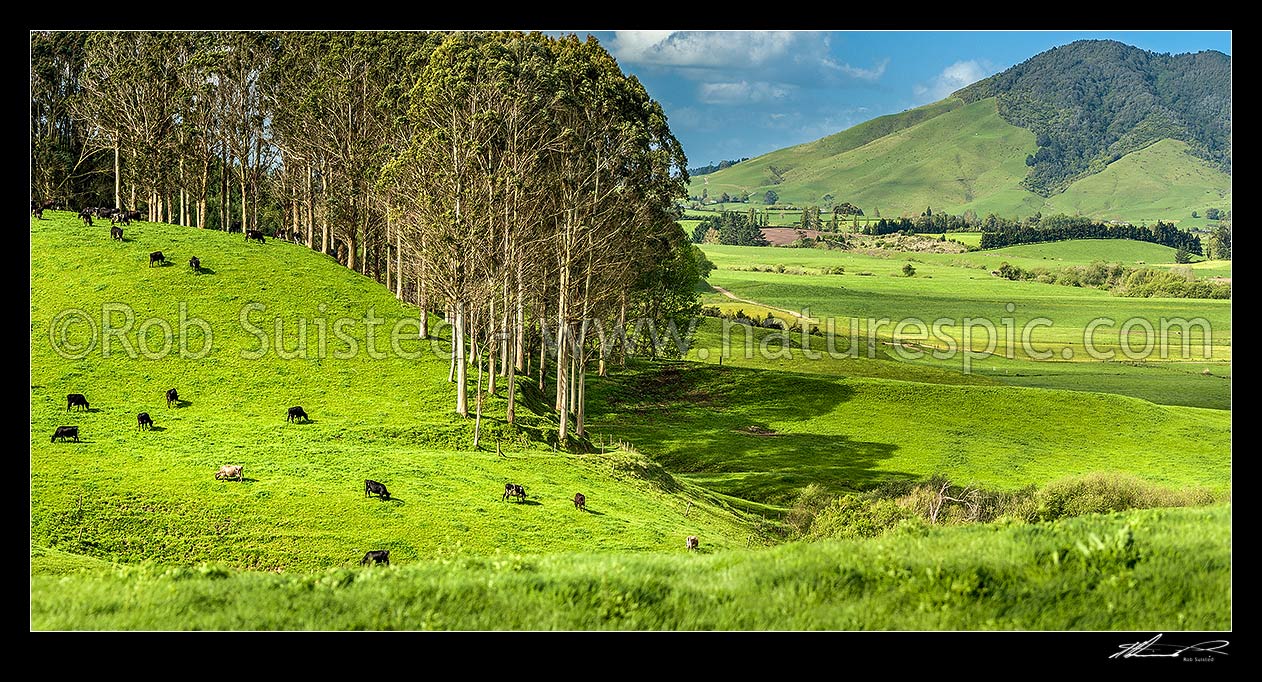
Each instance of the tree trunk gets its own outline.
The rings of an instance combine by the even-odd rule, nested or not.
[[[179,207],[178,224],[186,226],[189,222],[187,218],[187,205],[185,188],[184,161],[183,155],[181,155],[179,162]]]
[[[453,335],[454,351],[456,359],[457,389],[457,413],[464,417],[468,417],[467,374],[467,364],[464,357],[465,333],[464,303],[458,301],[455,306],[455,324],[453,328]]]
[[[617,351],[619,355],[619,362],[621,367],[626,367],[626,314],[627,310],[626,291],[622,290],[620,297],[620,304],[618,322],[618,346]]]
[[[331,229],[329,217],[327,170],[327,162],[322,165],[321,181],[322,201],[323,205],[322,218],[322,253],[329,254],[332,246]]]
[[[417,279],[417,291],[420,319],[420,331],[419,335],[421,339],[428,339],[428,310],[427,289],[425,281],[418,272]]]
[[[478,375],[476,393],[476,410],[473,449],[477,451],[480,438],[480,427],[482,412],[483,401],[482,382],[483,371],[481,362],[477,361]],[[470,345],[476,347],[476,341]]]
[[[313,178],[314,170],[309,163],[306,168],[306,244],[309,249],[315,249],[314,188],[314,180]]]
[[[488,372],[489,376],[488,381],[488,389],[493,395],[496,391],[496,379],[497,373],[496,358],[498,351],[498,342],[496,330],[496,302],[493,296],[490,305],[490,309],[486,327],[488,330]]]
[[[119,145],[116,143],[114,150],[114,193],[115,195],[114,208],[122,210],[121,199],[121,162]]]
[[[395,294],[397,299],[401,301],[404,299],[404,289],[403,264],[402,253],[403,255],[402,230],[395,226],[395,283]]]
[[[516,313],[514,337],[515,368],[519,371],[525,371],[525,358],[524,337],[525,333],[524,324],[524,275],[523,271],[524,265],[524,260],[518,260]]]
[[[577,436],[581,438],[586,435],[585,428],[585,359],[580,359],[576,377],[576,393],[575,432]]]

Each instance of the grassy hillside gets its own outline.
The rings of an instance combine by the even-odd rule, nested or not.
[[[1012,218],[1038,213],[1080,214],[1104,220],[1153,221],[1161,219],[1191,226],[1204,224],[1204,219],[1191,219],[1191,211],[1231,207],[1231,177],[1208,162],[1193,155],[1185,142],[1167,138],[1132,152],[1069,185],[1065,191],[1045,198],[1020,186],[1029,169],[1023,160],[1037,149],[1034,133],[1009,124],[998,114],[993,97],[963,106],[954,98],[887,118],[911,125],[864,128],[880,118],[814,142],[779,150],[693,180],[689,194],[697,196],[704,187],[712,198],[727,193],[751,192],[751,203],[760,203],[767,189],[775,190],[781,203],[825,205],[824,195],[831,194],[836,202],[848,201],[864,209],[869,218],[878,209],[883,216],[918,215],[927,207],[958,214],[971,209],[981,216],[991,213]],[[875,129],[886,133],[880,137],[870,137]]]
[[[453,414],[454,386],[447,383],[446,344],[417,340],[416,309],[398,302],[381,286],[304,247],[270,240],[265,244],[246,244],[242,236],[146,222],[126,228],[127,242],[111,242],[107,226],[84,228],[70,213],[54,212],[51,219],[31,222],[31,536],[35,546],[116,562],[155,561],[178,564],[215,560],[237,567],[300,570],[352,565],[369,549],[389,549],[400,560],[468,554],[674,549],[695,532],[716,548],[749,543],[749,526],[723,503],[631,454],[555,454],[542,440],[555,426],[534,397],[523,401],[521,433],[503,425],[503,397],[488,399],[482,450],[471,451],[472,422]],[[181,313],[206,322],[212,341],[201,358],[206,334],[190,323],[184,359],[177,339],[170,354],[139,352],[163,348],[161,319],[179,336]],[[118,327],[132,314],[131,331],[110,338],[108,358],[101,335],[103,309]],[[224,463],[244,464],[245,482],[216,481],[212,474]],[[396,498],[386,503],[363,495],[367,477],[385,483]],[[48,442],[57,425],[79,425],[82,443]],[[525,485],[527,505],[500,501],[505,481]],[[82,358],[62,357],[53,346],[65,327],[70,350],[92,347]],[[269,353],[250,360],[261,340],[241,323],[242,314],[268,337]],[[85,393],[92,411],[67,413],[66,394]],[[286,423],[286,407],[301,404],[313,419],[310,424]],[[367,313],[386,321],[372,330],[377,359],[367,349]],[[148,268],[148,253],[161,249],[176,265]],[[295,357],[300,319],[306,319],[307,357]],[[586,494],[591,514],[577,512],[570,501],[576,491]],[[136,413],[152,414],[154,431],[137,431]],[[177,387],[183,402],[168,409],[163,392]],[[185,262],[196,254],[207,271],[195,275]]]
[[[1097,173],[1076,181],[1063,193],[1051,196],[1044,205],[1043,213],[1082,214],[1104,219],[1154,222],[1158,219],[1176,219],[1180,224],[1196,222],[1189,216],[1192,209],[1204,214],[1205,207],[1228,207],[1232,206],[1231,177],[1191,154],[1185,141],[1165,139],[1137,151],[1127,154]]]
[[[1141,511],[1075,518],[1047,524],[1006,526],[1001,524],[947,528],[912,527],[874,540],[798,543],[761,551],[738,550],[710,556],[624,555],[506,556],[423,561],[408,566],[305,574],[226,571],[212,566],[170,570],[140,567],[31,578],[31,627],[35,630],[487,630],[510,629],[547,630],[813,630],[817,629],[910,630],[1213,630],[1231,628],[1231,508],[1219,507]]]
[[[960,100],[949,99],[894,114],[878,117],[812,142],[775,151],[724,169],[722,177],[714,173],[693,178],[689,195],[700,195],[703,188],[708,190],[710,196],[716,198],[724,192],[737,193],[741,190],[777,184],[784,173],[857,148],[882,137],[905,129],[948,112],[963,105]],[[762,197],[750,197],[753,203],[761,203]]]
[[[964,106],[940,106],[947,111],[840,153],[832,152],[833,146],[815,143],[800,146],[783,164],[786,168],[778,182],[772,177],[755,175],[759,168],[777,164],[760,157],[707,176],[709,194],[746,190],[751,192],[751,201],[759,201],[767,189],[775,189],[783,203],[819,204],[825,194],[831,194],[839,201],[849,201],[871,214],[876,207],[887,217],[914,209],[917,215],[927,207],[954,206],[976,201],[1018,184],[1025,173],[1024,156],[1036,149],[1033,135],[1001,120],[991,99]],[[700,194],[695,182],[691,194]],[[745,174],[730,180],[736,172]]]

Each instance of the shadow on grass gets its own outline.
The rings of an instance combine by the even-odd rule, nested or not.
[[[318,420],[310,419],[305,420],[292,420],[287,422],[296,425],[303,426],[311,424],[318,423]]]
[[[140,429],[143,433],[144,431],[161,432],[167,430],[164,426],[153,425],[148,429]]]
[[[911,473],[881,468],[882,462],[895,456],[898,446],[891,443],[860,441],[844,435],[776,431],[834,413],[837,407],[854,398],[855,389],[835,379],[745,368],[720,368],[689,363],[656,363],[589,384],[590,426],[632,443],[670,473],[717,492],[748,500],[772,504],[790,504],[800,489],[815,482],[834,492],[865,490],[889,482],[916,478]]]
[[[173,408],[176,409],[187,407],[193,405],[192,401],[189,401],[181,398],[173,403]]]
[[[604,516],[605,513],[590,509],[582,510],[584,513],[589,514],[596,516]]]
[[[534,500],[528,500],[521,501],[512,501],[510,502],[515,505],[538,506],[542,506],[542,503]],[[511,501],[506,500],[502,500],[500,501],[507,503]]]
[[[213,275],[217,274],[216,271],[207,267],[203,266],[196,270],[194,274],[203,275]]]

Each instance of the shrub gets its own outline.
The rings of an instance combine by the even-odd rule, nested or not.
[[[1173,490],[1150,483],[1131,474],[1119,473],[1096,473],[1080,477],[1063,478],[1050,483],[1035,494],[1037,519],[1045,521],[1084,514],[1114,512],[1134,509],[1158,507],[1188,506],[1211,503],[1215,497],[1208,491],[1196,488]]]
[[[910,263],[906,263],[902,268],[902,272],[905,277],[912,277],[916,274],[916,270],[914,266]]]
[[[856,495],[847,495],[838,498],[817,513],[810,527],[809,538],[814,539],[839,538],[864,538],[877,536],[912,518],[912,514],[892,500],[886,499],[873,499]]]

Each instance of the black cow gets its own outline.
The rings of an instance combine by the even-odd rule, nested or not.
[[[90,409],[90,405],[83,394],[67,394],[67,410],[70,411],[72,407],[78,406],[86,410]]]
[[[111,215],[110,219],[112,225],[122,224],[126,225],[130,225],[131,221],[130,213],[126,212],[116,212]]]
[[[92,214],[92,210],[86,208],[79,212],[78,217],[84,222],[85,226],[93,226]]]
[[[295,421],[300,418],[306,421],[310,421],[310,418],[301,406],[296,406],[288,408],[287,421]]]
[[[189,265],[195,273],[200,273],[201,268],[200,261],[196,256],[190,258]]]
[[[158,251],[150,253],[150,268],[155,263],[165,264],[166,260],[162,252]]]
[[[247,242],[253,239],[261,243],[265,243],[265,240],[263,232],[259,230],[246,230],[245,235],[245,239]]]
[[[574,502],[575,508],[586,512],[585,505],[585,496],[581,493],[576,493],[574,497]]]
[[[231,221],[228,232],[229,231],[230,233],[235,232],[242,232],[242,225],[241,221]]]
[[[360,563],[361,566],[372,564],[381,564],[390,565],[389,558],[389,550],[371,550],[366,553]]]
[[[506,500],[510,497],[517,497],[519,503],[524,501],[526,497],[526,494],[523,486],[511,483],[506,483],[504,494],[501,501]]]
[[[150,416],[146,411],[138,414],[137,418],[138,420],[138,430],[147,430],[153,428],[153,422]]]
[[[365,479],[365,496],[367,497],[374,493],[384,500],[389,500],[391,495],[384,484],[371,480]]]
[[[179,398],[178,391],[174,388],[167,390],[165,395],[168,406],[169,409],[172,403],[176,403],[178,407]]]
[[[92,210],[98,218],[109,218],[118,213],[118,209],[110,207],[99,207]]]
[[[42,207],[37,206],[32,209],[32,216],[38,220],[42,220],[42,214],[44,210]]]
[[[111,227],[110,234],[111,232],[111,238],[119,241],[123,241],[123,232],[122,228],[116,227]]]
[[[69,438],[73,438],[75,442],[79,442],[78,426],[60,426],[56,428],[55,432],[49,442],[54,442],[59,438],[64,439]]]
[[[125,212],[126,218],[130,221],[142,221],[142,213],[138,210],[134,210],[129,212]]]

